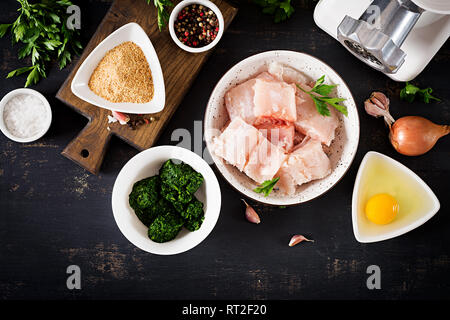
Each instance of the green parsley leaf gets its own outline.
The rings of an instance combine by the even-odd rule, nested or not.
[[[19,42],[24,45],[19,49],[18,54],[19,60],[30,56],[32,66],[23,67],[12,71],[8,73],[7,78],[20,75],[29,71],[25,85],[27,87],[36,83],[42,78],[46,77],[45,69],[47,62],[54,60],[58,61],[61,68],[67,65],[71,58],[71,54],[79,54],[78,50],[81,49],[81,43],[76,39],[79,35],[79,30],[69,30],[66,26],[66,21],[69,16],[67,12],[67,7],[72,5],[71,0],[62,0],[56,1],[44,0],[38,1],[18,0],[20,5],[18,17],[12,24],[0,24],[0,37],[2,37],[9,31],[12,36],[13,43]]]
[[[0,38],[4,36],[8,30],[11,25],[12,24],[0,24]]]
[[[24,67],[14,70],[10,72],[9,72],[6,78],[11,78],[11,77],[20,75],[28,71],[29,71],[35,67],[31,66],[28,66],[30,67]]]
[[[325,96],[329,95],[331,92],[337,85],[320,85],[310,90],[313,92],[315,92],[320,95]]]
[[[157,19],[158,27],[160,31],[167,25],[170,16],[167,10],[167,8],[172,7],[173,5],[172,1],[166,0],[153,0],[154,5],[157,9]],[[146,0],[149,5],[151,0]]]
[[[29,74],[26,81],[25,86],[25,87],[29,87],[30,85],[35,84],[39,81],[40,77],[39,70],[38,71],[38,66],[34,66],[32,70]]]
[[[427,88],[419,91],[419,94],[422,98],[425,103],[430,103],[430,100],[442,101],[440,99],[433,96],[431,94],[433,90],[431,88]]]
[[[26,28],[24,24],[18,24],[13,30],[13,31],[15,38],[15,42],[19,42],[23,38],[24,34],[25,36]]]
[[[282,0],[284,1],[276,0],[254,0],[253,2],[262,7],[262,12],[266,14],[273,15],[274,17],[274,22],[277,23],[284,21],[291,17],[295,10],[294,9],[291,3],[291,0]]]
[[[325,75],[322,76],[318,79],[317,79],[315,84],[313,88],[313,90],[323,84],[325,79]]]
[[[267,197],[272,191],[275,185],[279,180],[281,178],[277,177],[275,179],[269,180],[264,181],[261,185],[254,189],[253,191],[257,193],[264,193],[264,196]]]
[[[330,97],[328,96],[331,92],[338,85],[328,85],[324,84],[325,77],[324,75],[318,79],[313,87],[309,92],[297,84],[297,87],[302,91],[310,95],[314,102],[318,113],[324,116],[330,116],[331,114],[328,108],[328,105],[332,106],[341,113],[348,117],[348,112],[347,108],[339,103],[347,100],[343,98]]]
[[[330,116],[330,112],[325,101],[322,100],[315,96],[312,96],[312,98],[315,104],[318,113],[324,116]]]
[[[348,116],[348,111],[346,107],[342,105],[341,105],[338,103],[344,101],[347,99],[339,98],[322,97],[318,99],[320,99],[325,102],[332,106],[337,110],[346,116]]]
[[[44,46],[49,50],[53,50],[62,44],[60,41],[56,40],[48,40],[43,42]]]
[[[429,87],[424,89],[420,89],[419,87],[413,85],[408,82],[406,82],[405,86],[400,92],[400,99],[408,102],[411,103],[417,98],[421,99],[422,101],[426,103],[430,103],[431,101],[432,100],[441,101],[440,99],[433,96],[431,94],[433,90]]]

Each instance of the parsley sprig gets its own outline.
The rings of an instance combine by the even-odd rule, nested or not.
[[[408,82],[406,82],[406,84],[404,88],[400,91],[400,98],[407,101],[411,103],[415,100],[416,97],[420,99],[424,102],[429,104],[432,100],[441,101],[440,99],[433,96],[431,94],[433,90],[429,87],[424,89],[420,89],[419,87],[413,85]]]
[[[327,105],[329,105],[333,107],[337,110],[342,113],[346,116],[348,116],[348,112],[347,108],[339,103],[347,99],[342,98],[330,97],[328,96],[331,92],[337,85],[330,85],[324,84],[325,74],[316,81],[316,82],[313,88],[309,92],[297,84],[297,87],[304,92],[310,95],[314,102],[317,110],[321,115],[326,116],[330,116],[330,111]]]
[[[254,0],[255,3],[263,8],[262,10],[264,14],[274,15],[274,22],[277,23],[287,20],[293,14],[295,10],[291,3],[291,0]]]
[[[18,0],[21,6],[18,10],[19,16],[12,24],[0,24],[0,37],[3,37],[10,29],[13,45],[19,42],[23,44],[18,53],[18,58],[22,59],[31,55],[31,66],[23,67],[12,71],[6,76],[9,78],[23,74],[28,72],[25,87],[35,84],[42,78],[46,78],[46,63],[54,59],[58,60],[60,69],[62,69],[71,61],[73,53],[78,55],[81,48],[81,44],[77,39],[79,32],[76,30],[71,30],[66,26],[67,12],[67,7],[71,6],[72,2],[68,0],[61,0],[57,1],[47,0],[42,0],[35,3],[31,3],[27,0]]]
[[[264,181],[261,185],[254,189],[253,191],[257,193],[264,193],[264,196],[267,197],[272,191],[275,185],[279,180],[281,178],[277,177],[275,179],[269,180]]]
[[[158,25],[160,32],[167,24],[170,16],[167,10],[167,8],[172,7],[173,5],[172,1],[167,0],[146,0],[149,5],[151,1],[152,1],[157,9],[158,21]]]

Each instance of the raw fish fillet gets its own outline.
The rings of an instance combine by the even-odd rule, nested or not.
[[[254,91],[253,87],[256,81],[255,79],[251,79],[236,86],[228,91],[225,95],[225,106],[231,120],[236,119],[234,118],[239,117],[249,124],[253,124],[255,120],[254,109]]]
[[[295,94],[296,90],[293,85],[289,85],[283,82],[269,81],[260,79],[256,79],[253,87],[254,89],[254,114],[257,118],[264,117],[270,117],[286,121],[297,121],[296,103]]]
[[[262,72],[252,79],[250,79],[236,86],[228,91],[225,95],[225,106],[227,110],[229,116],[232,121],[235,117],[239,117],[249,124],[253,124],[256,119],[254,112],[254,89],[253,87],[257,79],[262,79],[268,81],[277,81],[272,75],[267,72]]]
[[[273,76],[280,81],[283,81],[289,83],[309,83],[310,81],[304,74],[297,70],[288,66],[281,64],[277,62],[273,62],[269,64],[268,68],[268,72]]]
[[[335,131],[339,124],[338,116],[336,110],[329,105],[330,116],[323,116],[319,114],[311,97],[306,93],[300,90],[297,90],[296,104],[297,106],[297,120],[294,122],[296,129],[305,135],[320,141],[329,147],[335,136]],[[307,90],[312,89],[304,85],[302,86]]]
[[[313,180],[324,178],[331,173],[331,164],[329,159],[323,150],[321,142],[310,138],[307,142],[301,143],[299,147],[289,155],[276,175],[280,177],[277,186],[281,192],[291,195],[295,192],[295,186],[303,184]]]
[[[243,170],[249,159],[250,154],[258,144],[259,140],[266,140],[262,134],[254,127],[248,124],[239,117],[235,117],[220,135],[220,136],[214,138],[212,144],[212,150],[216,155],[221,157],[230,164],[237,167],[241,171]]]
[[[262,183],[267,180],[271,180],[280,168],[286,157],[282,149],[274,145],[268,140],[264,138],[259,141],[257,146],[253,150],[250,154],[248,162],[244,169],[245,174],[251,178],[258,183]]]
[[[276,177],[280,178],[275,187],[279,189],[281,193],[288,195],[292,195],[295,193],[297,185],[294,179],[290,173],[289,170],[288,166],[285,161],[281,167],[279,171],[276,173]]]
[[[258,120],[258,124],[255,124],[255,127],[273,144],[277,146],[281,147],[287,152],[293,148],[294,144],[294,138],[296,134],[294,126],[292,122],[287,122],[270,118],[263,118]]]
[[[264,71],[256,76],[255,79],[259,79],[269,81],[280,81],[277,78],[268,72],[266,71]]]

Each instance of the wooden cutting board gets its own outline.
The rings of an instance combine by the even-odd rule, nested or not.
[[[89,119],[88,123],[75,139],[71,141],[61,154],[93,173],[98,174],[109,142],[112,135],[116,135],[139,150],[147,149],[153,145],[164,127],[168,122],[193,82],[203,64],[212,50],[204,53],[194,54],[183,51],[172,40],[167,28],[160,32],[157,26],[156,10],[151,1],[149,6],[145,0],[115,0],[102,22],[86,47],[80,59],[58,92],[56,97]],[[118,122],[109,124],[107,116],[112,113],[108,110],[94,106],[78,98],[72,93],[70,88],[72,80],[82,62],[101,41],[118,28],[130,22],[136,22],[145,30],[153,45],[160,61],[164,77],[166,92],[166,103],[164,109],[155,115],[157,121],[139,127],[135,130],[131,130],[128,126],[121,126]],[[219,7],[223,15],[226,29],[238,11],[238,10],[223,0],[212,1]],[[180,1],[172,1],[175,5]]]

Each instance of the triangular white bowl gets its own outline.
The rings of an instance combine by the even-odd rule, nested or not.
[[[136,23],[128,23],[112,33],[99,44],[89,55],[80,66],[71,84],[71,90],[79,98],[97,106],[111,110],[127,113],[142,114],[156,113],[161,111],[164,107],[165,103],[165,88],[163,75],[158,57],[150,40],[144,30]],[[128,41],[132,41],[141,48],[149,64],[152,75],[154,87],[154,95],[151,101],[147,103],[112,103],[97,95],[90,89],[88,85],[91,75],[101,60],[107,52],[122,43]]]
[[[352,219],[354,235],[357,241],[364,243],[375,242],[390,239],[406,233],[420,226],[433,217],[440,207],[440,203],[434,193],[424,181],[411,170],[399,162],[382,154],[371,151],[364,156],[358,171],[354,187],[352,199]],[[365,193],[364,182],[365,174],[371,165],[373,160],[383,161],[385,165],[401,171],[401,174],[406,175],[411,179],[411,183],[417,183],[417,190],[421,189],[420,196],[422,201],[427,201],[430,205],[426,208],[422,208],[410,214],[414,214],[414,219],[397,217],[394,221],[386,225],[376,225],[370,222],[365,216],[364,209],[367,198]]]

